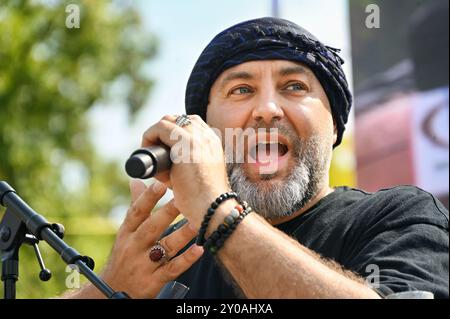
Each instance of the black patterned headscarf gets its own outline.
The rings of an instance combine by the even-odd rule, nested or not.
[[[303,63],[311,69],[320,82],[329,100],[333,117],[337,127],[338,136],[334,148],[340,144],[351,107],[352,98],[345,75],[341,67],[344,62],[338,55],[339,50],[324,45],[313,35],[301,27],[287,20],[275,18],[262,18],[239,23],[218,34],[208,45],[201,54],[193,69],[187,84],[185,103],[187,114],[199,114],[205,121],[210,90],[214,82],[224,70],[246,62],[260,60],[286,60]]]

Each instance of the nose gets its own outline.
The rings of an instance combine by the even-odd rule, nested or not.
[[[276,100],[274,94],[270,92],[266,92],[266,94],[262,94],[260,99],[255,103],[257,103],[254,108],[252,114],[253,119],[258,122],[263,121],[268,124],[272,124],[272,121],[277,121],[281,120],[284,116],[283,111],[279,104]]]

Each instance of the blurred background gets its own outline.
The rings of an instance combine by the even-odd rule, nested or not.
[[[291,20],[306,28],[328,45],[342,49],[345,71],[353,88],[355,103],[344,141],[334,152],[331,174],[331,185],[347,185],[371,191],[402,184],[413,184],[433,193],[448,207],[449,128],[448,53],[448,0],[316,0],[231,0],[227,1],[135,0],[98,1],[26,0],[0,0],[0,180],[6,181],[36,210],[52,222],[65,224],[67,243],[96,261],[96,271],[100,272],[109,255],[117,229],[123,219],[129,203],[128,179],[122,166],[132,150],[140,146],[141,133],[165,114],[183,113],[185,86],[191,70],[201,51],[218,32],[241,21],[264,16],[277,16]],[[20,254],[20,276],[17,286],[18,298],[53,298],[66,290],[66,264],[43,242],[40,246],[46,264],[54,274],[48,283],[38,279],[39,267],[31,246],[23,245]],[[65,23],[71,11],[66,9],[69,4],[77,5],[80,12],[79,28],[68,28]],[[0,207],[0,218],[5,210]],[[163,200],[170,199],[170,192]]]

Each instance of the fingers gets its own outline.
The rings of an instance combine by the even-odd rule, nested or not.
[[[131,201],[132,203],[136,201],[139,196],[145,191],[147,187],[146,186],[142,181],[134,179],[132,179],[131,181],[130,179],[129,185],[131,196]]]
[[[170,178],[170,170],[167,170],[163,171],[154,176],[155,179],[166,185],[167,188],[172,189],[172,186]]]
[[[198,233],[196,229],[192,227],[191,223],[187,223],[177,230],[160,240],[160,244],[166,249],[166,252],[169,257],[173,257],[193,239]]]
[[[158,291],[169,281],[175,280],[176,278],[188,269],[202,256],[203,252],[203,248],[194,244],[183,253],[160,267],[156,270],[152,279],[155,279],[149,284],[153,286],[152,289]]]
[[[155,243],[159,239],[161,235],[170,225],[176,218],[180,213],[175,207],[173,199],[170,201],[151,215],[143,222],[139,226],[136,230],[135,235],[140,247],[147,248]]]
[[[162,143],[170,147],[171,147],[181,139],[179,138],[186,137],[187,132],[184,129],[177,125],[172,121],[167,120],[169,116],[165,116],[162,120],[157,123],[149,128],[144,134],[142,140],[141,146],[144,147],[151,145]]]
[[[151,211],[157,203],[165,193],[167,189],[165,185],[155,180],[155,183],[146,188],[143,192],[141,187],[146,187],[141,185],[133,184],[132,197],[137,195],[140,192],[139,196],[132,203],[124,220],[123,227],[127,230],[131,232],[135,231],[139,226],[149,215]]]
[[[195,114],[196,115],[189,115],[189,117],[193,123],[198,123],[198,125],[206,129],[209,129],[210,127],[200,116]]]
[[[152,126],[144,133],[141,145],[144,147],[155,144],[157,144],[161,142],[170,147],[177,143],[180,137],[188,137],[188,131],[191,131],[193,127],[204,129],[210,129],[210,127],[202,120],[200,116],[196,115],[190,115],[191,123],[185,127],[181,127],[176,124],[175,123],[177,116],[171,115],[165,115],[159,122]]]

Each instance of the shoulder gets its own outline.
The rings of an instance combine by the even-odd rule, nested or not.
[[[345,243],[338,259],[344,267],[357,273],[364,277],[370,276],[369,266],[376,266],[378,270],[378,282],[380,290],[387,294],[404,291],[415,290],[431,291],[439,298],[448,298],[448,212],[442,204],[429,192],[414,186],[398,186],[371,193],[347,188],[343,193],[348,193],[350,197],[357,198],[344,210],[348,217],[345,221],[344,230],[341,235]]]
[[[374,222],[378,222],[382,220],[396,220],[401,223],[418,223],[432,224],[448,230],[449,213],[442,203],[434,196],[430,193],[415,186],[403,185],[390,188],[382,189],[375,192],[367,192],[363,190],[346,187],[343,192],[344,197],[352,199],[348,206],[352,206],[370,220]]]

